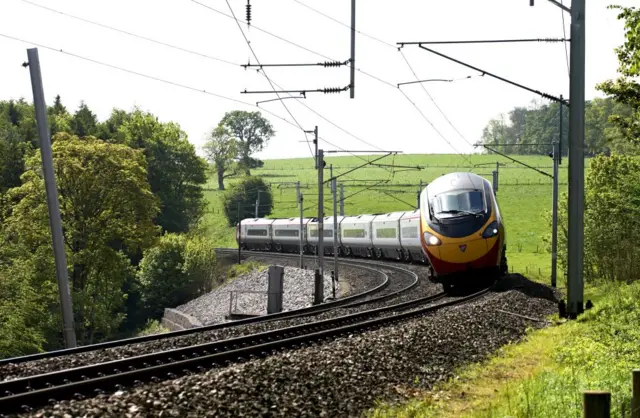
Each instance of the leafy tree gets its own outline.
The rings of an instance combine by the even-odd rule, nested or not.
[[[189,237],[183,234],[176,234],[168,233],[161,238],[156,246],[147,251],[140,265],[138,276],[142,289],[142,300],[150,318],[161,318],[166,307],[174,307],[187,302],[211,290],[216,274],[216,257],[214,245],[209,240],[202,236],[196,235]]]
[[[95,135],[97,131],[97,119],[96,115],[92,112],[84,102],[81,102],[80,107],[73,116],[71,123],[71,126],[73,130],[73,133],[79,137],[83,137],[93,135]]]
[[[241,111],[232,111],[226,113],[220,122],[219,125],[227,129],[238,143],[239,158],[246,175],[250,175],[250,169],[252,165],[251,154],[261,151],[275,133],[271,123],[257,111],[253,112]]]
[[[534,102],[529,108],[523,107],[517,107],[510,111],[506,118],[501,114],[499,118],[490,120],[483,131],[482,142],[488,145],[500,145],[500,151],[511,154],[529,154],[546,155],[552,150],[551,143],[558,140],[560,134],[559,103],[545,104]],[[623,139],[619,131],[609,120],[609,116],[617,113],[623,115],[631,114],[628,106],[616,102],[611,98],[598,98],[585,102],[585,156],[592,156],[603,153],[608,155],[612,152],[623,153],[634,152]],[[562,153],[566,156],[568,145],[569,111],[565,108],[563,114],[563,139]]]
[[[0,358],[18,356],[42,351],[45,342],[43,324],[47,322],[47,307],[42,300],[43,289],[36,290],[29,282],[29,277],[24,273],[30,269],[21,263],[7,264],[3,262],[0,271],[0,325]]]
[[[612,6],[608,8],[619,9],[618,20],[625,19],[625,43],[616,49],[619,62],[618,72],[622,75],[615,81],[609,80],[600,84],[596,87],[605,93],[613,96],[616,101],[631,108],[631,112],[627,114],[615,113],[608,119],[618,128],[625,139],[636,144],[640,144],[640,84],[637,79],[640,74],[640,9],[633,7]]]
[[[59,95],[57,95],[54,100],[54,104],[48,108],[47,112],[48,114],[48,120],[50,127],[50,133],[52,136],[60,132],[72,133],[73,118],[64,105],[63,106]]]
[[[167,232],[185,232],[201,218],[205,207],[202,185],[207,182],[207,164],[205,160],[197,156],[194,146],[188,141],[186,135],[177,124],[160,122],[151,114],[136,110],[125,118],[117,133],[118,140],[133,148],[143,149],[148,162],[148,179],[152,192],[160,198],[161,210],[155,221]]]
[[[123,320],[123,306],[126,296],[120,291],[128,277],[134,274],[127,254],[149,247],[152,243],[157,232],[152,220],[158,210],[158,204],[148,185],[145,159],[143,153],[123,145],[109,144],[91,137],[81,140],[68,134],[57,134],[52,145],[56,180],[59,192],[60,206],[74,308],[77,338],[81,345],[105,338],[114,332]],[[10,259],[12,264],[21,263],[30,269],[25,273],[30,279],[31,286],[49,296],[48,305],[53,312],[49,316],[57,323],[48,326],[59,339],[59,317],[57,305],[55,274],[46,200],[39,152],[26,161],[26,171],[22,178],[23,185],[8,191],[10,198],[17,202],[9,208],[3,227],[4,247],[16,249]],[[48,336],[50,345],[55,346],[57,342]]]
[[[237,154],[237,144],[234,138],[231,137],[226,129],[221,126],[217,126],[212,132],[204,146],[204,150],[208,161],[213,164],[217,175],[219,189],[224,190],[224,183],[225,173],[233,166],[235,158]],[[233,171],[231,175],[236,174]]]
[[[606,280],[611,281],[634,281],[640,279],[640,249],[636,246],[640,236],[640,158],[622,155],[614,155],[610,157],[598,156],[591,160],[586,183],[584,229],[584,273],[586,281]],[[568,202],[566,193],[559,199],[559,211],[558,256],[559,266],[566,271],[567,265],[567,245],[568,239],[567,206]],[[549,223],[551,219],[550,213],[548,217]]]
[[[248,176],[231,186],[225,193],[223,197],[223,201],[224,211],[228,221],[229,226],[233,226],[237,224],[241,218],[255,217],[255,204],[260,191],[260,205],[258,209],[258,217],[264,217],[272,213],[273,207],[273,203],[272,194],[269,186],[262,178],[258,177]]]
[[[98,124],[96,137],[111,142],[123,142],[123,139],[119,135],[120,128],[126,121],[130,120],[131,114],[124,110],[114,108],[109,118],[105,121]]]

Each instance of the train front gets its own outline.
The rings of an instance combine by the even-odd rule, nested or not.
[[[496,199],[491,186],[487,180],[473,173],[451,173],[438,178],[431,183],[422,191],[420,199],[421,219],[421,240],[422,248],[432,268],[432,275],[435,279],[448,285],[463,277],[468,277],[470,273],[483,272],[500,273],[506,264],[504,256],[505,240],[505,233]]]

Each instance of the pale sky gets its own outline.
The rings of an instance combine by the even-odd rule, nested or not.
[[[5,34],[176,83],[250,103],[277,97],[273,94],[240,94],[244,90],[271,90],[268,81],[253,69],[246,70],[238,65],[255,62],[236,22],[190,0],[32,0],[37,4],[237,64],[232,65],[172,49],[45,10],[21,0],[0,0],[0,100],[32,98],[29,71],[21,66],[31,44],[5,38]],[[400,87],[446,139],[441,137],[396,87],[397,83],[416,80],[398,50],[359,34],[356,38],[356,68],[394,85],[390,86],[356,71],[356,99],[350,99],[348,91],[338,94],[309,93],[306,100],[275,101],[259,105],[293,123],[283,102],[306,131],[318,126],[320,136],[343,149],[375,150],[327,122],[304,105],[345,130],[380,149],[417,153],[473,152],[473,148],[451,127],[418,84]],[[424,41],[563,37],[561,10],[546,0],[537,0],[533,8],[527,0],[426,0],[357,0],[356,29],[392,45],[402,41]],[[257,108],[130,74],[39,47],[45,93],[49,105],[57,93],[72,113],[83,99],[102,121],[114,107],[128,109],[137,106],[158,116],[161,120],[178,122],[198,149],[227,110],[253,110]],[[252,24],[334,60],[347,61],[350,51],[350,30],[299,4],[303,3],[344,23],[350,23],[350,0],[252,0]],[[563,43],[524,43],[517,44],[433,45],[433,49],[548,94],[569,96],[567,65]],[[447,83],[424,83],[437,105],[469,143],[476,143],[489,119],[540,97],[487,76]],[[605,9],[612,0],[588,0],[586,7],[586,98],[602,97],[595,84],[616,76],[617,60],[613,49],[623,42],[622,22],[616,21],[616,11]],[[270,79],[284,89],[310,89],[349,85],[349,68],[287,67],[265,69]],[[320,63],[326,59],[241,24],[261,63]],[[420,79],[434,78],[455,79],[478,73],[413,46],[405,46],[403,52]],[[260,158],[310,157],[302,130],[264,112],[277,132]],[[197,0],[203,4],[230,15],[226,0]],[[246,0],[229,0],[237,18],[244,21]],[[632,6],[639,1],[617,0],[617,4]],[[570,15],[565,13],[566,33],[569,38]],[[337,149],[321,141],[323,149]]]

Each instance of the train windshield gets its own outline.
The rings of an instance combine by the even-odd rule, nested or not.
[[[430,202],[430,208],[432,212],[437,218],[456,217],[474,215],[478,215],[485,211],[485,207],[484,196],[482,190],[453,190],[435,195]]]

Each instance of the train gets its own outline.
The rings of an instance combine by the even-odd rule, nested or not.
[[[474,173],[466,172],[456,172],[440,176],[424,187],[419,196],[419,208],[415,210],[376,214],[365,214],[337,217],[337,251],[339,257],[354,257],[420,263],[428,266],[431,279],[448,288],[475,273],[488,273],[492,276],[502,276],[508,272],[506,253],[506,230],[493,187],[488,180]],[[255,218],[242,219],[236,227],[236,241],[242,249],[251,250],[299,253],[301,244],[304,254],[318,254],[318,218],[292,218],[279,219]],[[334,216],[323,217],[323,243],[325,255],[334,255]]]

